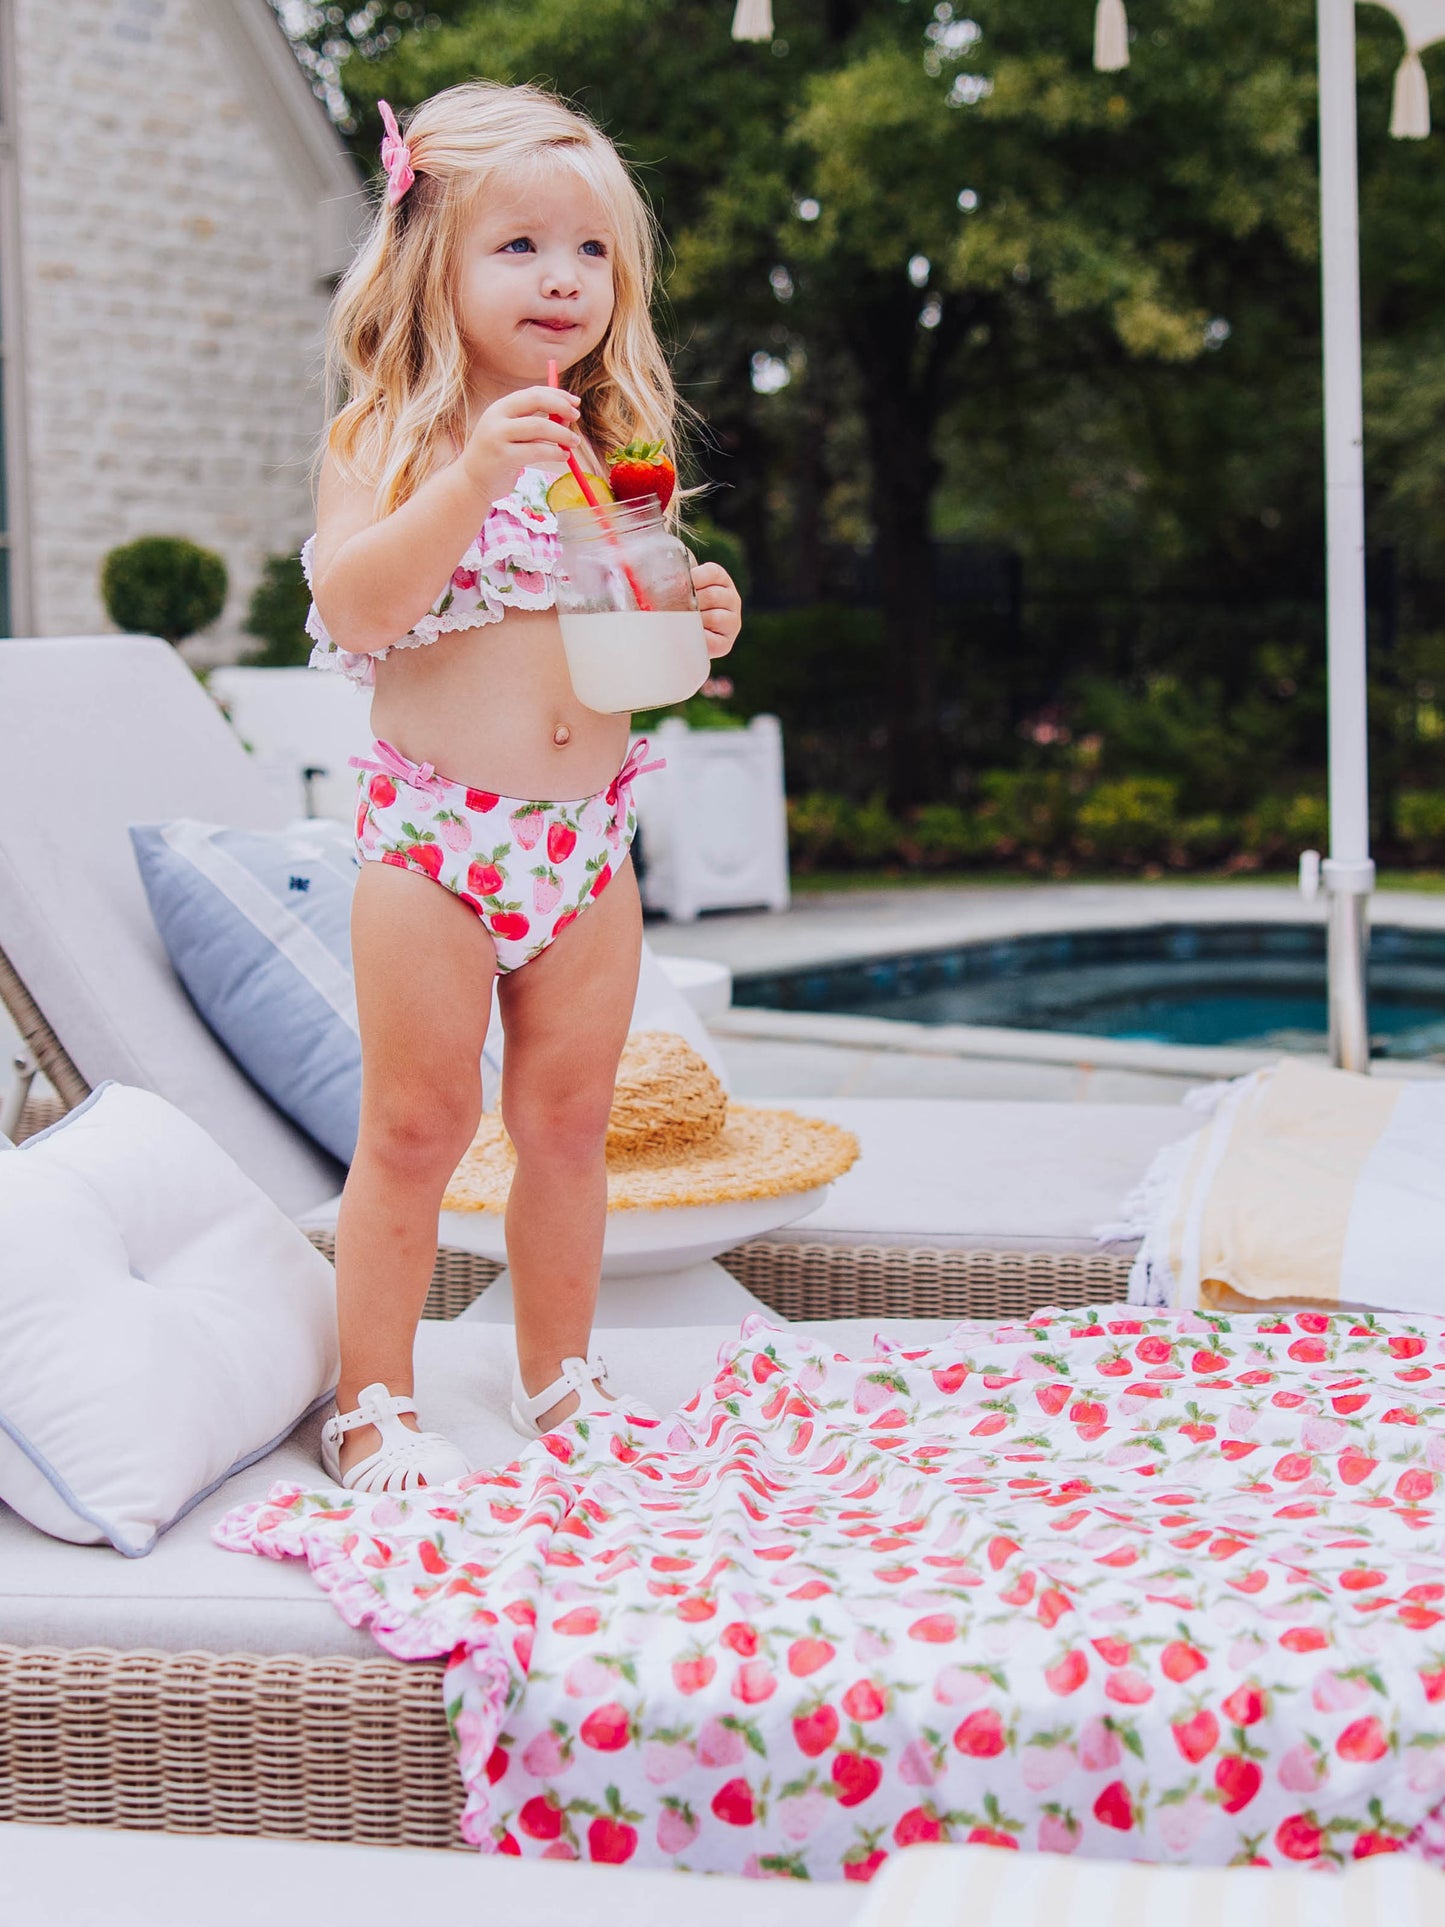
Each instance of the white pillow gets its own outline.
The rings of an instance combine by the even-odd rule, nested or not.
[[[144,1556],[164,1531],[232,1474],[268,1453],[331,1394],[338,1372],[334,1274],[328,1261],[199,1126],[154,1094],[109,1082],[49,1130],[0,1153],[0,1499],[47,1534],[77,1543],[107,1543],[128,1557]]]

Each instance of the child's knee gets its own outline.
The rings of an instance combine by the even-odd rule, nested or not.
[[[481,1090],[437,1085],[390,1093],[363,1110],[361,1142],[368,1154],[400,1178],[419,1179],[450,1176],[474,1138],[481,1112]]]
[[[541,1156],[584,1162],[598,1155],[605,1143],[613,1093],[612,1085],[538,1091],[519,1088],[509,1097],[504,1081],[503,1100],[503,1122],[520,1157]]]

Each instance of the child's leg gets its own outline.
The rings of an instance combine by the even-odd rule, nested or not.
[[[473,911],[429,877],[368,861],[358,877],[352,920],[353,958],[363,1057],[360,1133],[337,1225],[337,1280],[341,1368],[337,1409],[351,1411],[361,1388],[379,1379],[395,1394],[413,1391],[413,1341],[435,1261],[438,1211],[446,1185],[475,1133],[481,1110],[480,1058],[488,1024],[495,956],[492,940]],[[348,1434],[341,1448],[342,1470],[378,1448],[376,1428],[366,1425]]]
[[[624,862],[594,905],[545,952],[499,983],[506,1033],[502,1115],[519,1157],[506,1214],[507,1247],[514,1294],[518,1358],[524,1386],[533,1396],[557,1377],[562,1357],[587,1353],[597,1291],[606,1211],[605,1139],[618,1065],[635,1001],[641,950],[641,907],[631,862]],[[577,1404],[571,1393],[538,1423],[559,1423]]]

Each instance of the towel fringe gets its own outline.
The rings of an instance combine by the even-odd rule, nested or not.
[[[1093,1228],[1092,1235],[1099,1246],[1107,1246],[1133,1242],[1142,1235],[1136,1223],[1125,1221],[1118,1221],[1101,1224]]]
[[[1177,1281],[1169,1261],[1169,1238],[1185,1173],[1202,1132],[1194,1133],[1159,1150],[1144,1178],[1125,1202],[1124,1209],[1134,1228],[1132,1234],[1142,1240],[1130,1271],[1127,1292],[1128,1303],[1150,1307],[1170,1307],[1177,1300]]]
[[[1212,1116],[1236,1080],[1222,1080],[1199,1086],[1191,1087],[1184,1095],[1181,1101],[1184,1107],[1200,1115]]]

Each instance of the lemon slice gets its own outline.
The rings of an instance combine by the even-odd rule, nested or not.
[[[575,476],[568,470],[550,485],[546,498],[548,506],[554,512],[587,506],[586,500]],[[612,503],[615,499],[612,489],[604,478],[589,474],[587,478],[598,502]]]

